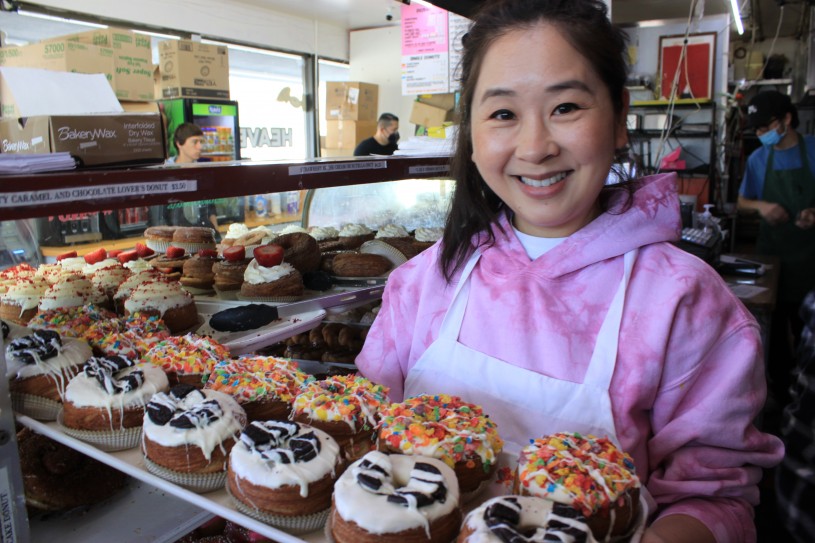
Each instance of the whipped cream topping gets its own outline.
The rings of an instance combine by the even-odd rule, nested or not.
[[[148,270],[152,270],[153,268],[149,261],[141,258],[137,258],[137,259],[126,262],[123,266],[129,270],[134,273],[138,273],[142,271]]]
[[[119,286],[114,297],[118,300],[126,299],[136,287],[144,283],[163,279],[163,275],[151,266],[149,267],[137,272],[135,272],[122,282]]]
[[[61,278],[44,292],[39,304],[39,309],[42,310],[82,306],[88,304],[103,304],[106,300],[106,294],[93,286],[91,281],[80,275],[68,275]]]
[[[353,522],[372,534],[390,534],[416,528],[423,528],[430,539],[429,526],[432,521],[450,513],[459,506],[459,487],[454,471],[444,463],[434,458],[399,454],[387,455],[378,451],[371,451],[350,466],[340,477],[335,484],[333,497],[337,513],[345,520]],[[445,497],[420,506],[417,500],[408,500],[407,504],[387,499],[400,491],[425,493],[433,488],[446,486]],[[439,475],[414,469],[418,463],[428,464],[436,469]],[[361,478],[360,474],[367,471],[366,475],[376,476],[376,484],[369,478]]]
[[[308,233],[308,230],[298,225],[288,225],[281,230],[277,233],[281,235],[292,233]]]
[[[64,269],[59,262],[51,264],[41,264],[37,269],[35,274],[36,276],[45,278],[49,283],[54,284],[61,278],[64,276],[81,275],[81,269],[72,271]]]
[[[252,259],[244,273],[244,280],[251,284],[260,284],[273,282],[294,272],[295,268],[291,265],[285,262],[273,267],[265,267],[258,264],[256,260]]]
[[[239,237],[249,232],[249,228],[245,224],[241,223],[231,223],[224,237],[226,239],[234,239]]]
[[[267,423],[256,421],[247,426],[239,441],[230,452],[229,469],[238,476],[238,487],[243,479],[255,485],[275,489],[285,486],[295,486],[300,488],[300,496],[308,497],[308,485],[321,479],[328,473],[335,474],[340,458],[340,450],[336,441],[324,431],[305,425],[289,422],[268,421]],[[251,439],[253,429],[265,426],[277,427],[283,426],[292,427],[291,435],[281,436],[269,443],[260,444]],[[303,459],[299,457],[298,450],[308,441],[317,442],[310,449]]]
[[[336,228],[328,226],[324,227],[316,226],[311,228],[309,232],[312,237],[319,241],[329,240],[338,238],[339,232]]]
[[[443,228],[429,228],[421,227],[415,229],[414,236],[417,241],[424,242],[434,242],[442,238],[443,232]]]
[[[376,238],[405,238],[409,237],[408,231],[402,226],[394,224],[388,224],[383,226],[377,230]]]
[[[119,287],[132,273],[130,270],[122,266],[116,267],[108,267],[97,270],[91,277],[91,282],[96,288],[106,292],[115,292]]]
[[[0,303],[18,306],[20,306],[20,313],[27,310],[37,308],[41,298],[50,285],[43,277],[32,277],[30,278],[20,278],[13,284],[9,285],[7,290],[0,298]]]
[[[88,264],[83,257],[70,257],[59,261],[58,263],[62,270],[71,272],[75,272],[84,273],[83,269]]]
[[[343,226],[339,232],[339,237],[346,237],[371,234],[372,230],[366,226],[362,224],[348,224]]]
[[[157,310],[164,314],[167,310],[183,306],[193,302],[192,295],[183,289],[178,282],[154,281],[147,281],[136,286],[131,292],[124,305],[125,309],[131,314],[141,310]]]
[[[113,258],[107,258],[93,264],[85,264],[82,268],[82,272],[85,276],[90,278],[93,274],[100,270],[108,268],[122,268],[123,266],[117,259]]]

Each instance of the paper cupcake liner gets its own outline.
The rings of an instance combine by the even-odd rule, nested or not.
[[[102,451],[110,452],[130,449],[139,445],[141,440],[142,426],[117,430],[95,431],[72,428],[64,425],[61,409],[57,417],[57,422],[62,432],[81,441],[92,444]]]
[[[359,250],[360,253],[369,254],[376,254],[386,258],[396,267],[408,261],[407,256],[393,246],[381,240],[372,240],[363,243]]]
[[[17,412],[23,414],[40,421],[52,421],[57,420],[57,417],[62,408],[62,403],[47,398],[24,393],[15,392],[11,392],[12,409]]]
[[[267,302],[290,303],[302,300],[305,296],[283,296],[277,297],[249,296],[245,296],[239,293],[238,292],[236,299],[240,301],[257,302]]]
[[[170,245],[169,241],[156,240],[146,239],[145,242],[147,247],[157,252],[165,253],[167,249]]]
[[[254,519],[274,527],[282,529],[293,534],[301,534],[311,532],[322,528],[326,523],[331,509],[329,508],[319,512],[308,515],[292,516],[287,516],[279,515],[260,510],[246,504],[235,497],[226,484],[226,490],[235,506],[238,511]]]
[[[326,521],[324,528],[324,534],[326,543],[335,543],[333,538],[332,531],[331,512],[331,508],[329,511],[329,515]]]
[[[170,243],[170,246],[179,247],[183,248],[188,254],[195,255],[200,249],[216,249],[216,245],[214,242],[210,243],[198,243],[178,242],[174,241]]]
[[[219,299],[228,300],[236,300],[240,290],[239,288],[232,290],[221,290],[216,287],[213,287],[214,292]]]
[[[224,488],[226,481],[226,471],[214,473],[184,473],[171,470],[152,462],[145,456],[144,461],[147,471],[161,478],[197,493],[205,493]]]

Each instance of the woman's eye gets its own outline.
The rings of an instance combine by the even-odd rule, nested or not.
[[[501,120],[511,120],[515,118],[514,114],[508,110],[503,109],[497,111],[490,115],[490,118]]]
[[[563,115],[579,109],[577,105],[573,103],[564,103],[566,104],[561,104],[556,107],[554,111],[554,115]]]

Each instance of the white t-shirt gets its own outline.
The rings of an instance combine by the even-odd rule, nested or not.
[[[513,230],[521,243],[530,259],[534,260],[541,256],[561,243],[568,238],[546,238],[529,235],[521,232],[513,226]]]

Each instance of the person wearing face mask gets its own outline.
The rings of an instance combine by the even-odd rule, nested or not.
[[[762,145],[748,157],[738,199],[739,208],[757,210],[761,217],[759,234],[756,249],[758,253],[778,256],[781,261],[778,296],[770,330],[768,369],[772,397],[783,407],[789,402],[789,389],[792,379],[794,345],[798,344],[803,324],[797,312],[808,291],[815,287],[815,182],[815,137],[803,135],[795,131],[799,123],[797,110],[787,95],[774,90],[757,93],[747,105],[747,127],[754,129]]]
[[[385,155],[392,155],[398,148],[399,132],[398,134],[399,122],[399,118],[391,113],[382,113],[378,120],[376,133],[371,137],[360,142],[354,150],[354,156]]]

